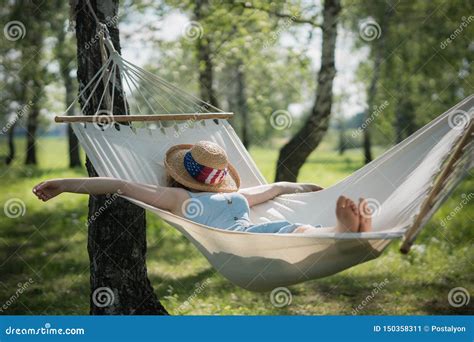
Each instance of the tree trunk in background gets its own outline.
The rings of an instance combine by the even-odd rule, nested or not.
[[[343,118],[342,117],[339,121],[339,125],[338,129],[339,133],[339,142],[338,151],[340,156],[342,156],[346,150],[345,127]]]
[[[14,159],[15,157],[15,150],[14,137],[14,133],[16,125],[16,122],[9,128],[8,133],[8,142],[7,140],[8,148],[8,155],[6,156],[5,163],[8,165],[10,165]]]
[[[67,132],[68,136],[68,140],[69,162],[69,167],[72,168],[79,167],[81,166],[79,145],[78,140],[74,133],[70,124],[68,124]],[[74,110],[72,109],[67,112],[67,115],[74,115]],[[72,102],[68,102],[69,105]]]
[[[396,117],[395,127],[396,131],[396,143],[400,142],[415,132],[417,128],[415,123],[414,112],[414,107],[412,103],[403,96],[406,92],[401,93],[398,99],[395,111]]]
[[[44,80],[46,71],[41,64],[39,60],[41,59],[41,51],[43,47],[43,30],[39,28],[28,32],[26,44],[31,44],[31,51],[24,51],[24,53],[34,53],[36,58],[36,62],[29,61],[28,65],[24,68],[30,73],[24,77],[29,77],[32,81],[31,91],[32,103],[26,122],[26,152],[25,165],[36,165],[36,134],[38,130],[38,123],[39,115],[44,94]],[[26,11],[32,15],[34,15],[38,9],[34,8],[35,5],[31,3],[26,7]],[[31,59],[29,55],[24,58]]]
[[[67,128],[68,140],[69,164],[70,169],[71,168],[77,167],[81,166],[80,153],[79,145],[78,140],[72,129],[72,127],[69,123]],[[62,69],[62,75],[64,83],[65,89],[65,103],[67,107],[75,100],[73,80],[70,74],[72,68],[70,67],[68,62],[68,66]],[[75,115],[75,105],[67,111],[66,115]]]
[[[279,157],[276,170],[276,177],[275,181],[296,181],[300,169],[310,154],[314,151],[321,141],[328,128],[332,105],[333,85],[333,81],[336,73],[335,64],[335,52],[337,32],[337,24],[338,18],[341,8],[340,0],[325,0],[324,3],[322,32],[323,31],[322,45],[321,68],[318,75],[316,99],[312,111],[310,115],[302,127],[295,135],[280,151]]]
[[[66,34],[62,24],[58,28],[57,57],[59,62],[61,75],[64,83],[65,91],[65,104],[67,108],[75,99],[73,78],[71,76],[72,67],[71,63],[74,57],[68,54],[68,46],[66,46]],[[67,131],[68,136],[69,168],[79,167],[81,165],[78,140],[74,133],[70,124],[68,124]],[[66,115],[75,115],[75,105],[67,111]]]
[[[368,107],[365,113],[364,118],[364,122],[368,123],[363,131],[363,142],[364,156],[365,164],[370,163],[373,159],[371,149],[372,144],[371,139],[370,127],[373,122],[369,124],[370,117],[374,111],[375,102],[376,90],[377,83],[380,75],[380,66],[382,59],[382,51],[381,46],[374,47],[377,49],[376,54],[373,73],[368,91]]]
[[[241,131],[241,139],[244,146],[248,149],[250,145],[250,139],[248,117],[248,109],[246,93],[245,75],[243,62],[239,61],[237,65],[237,75],[236,79],[237,85],[237,103],[238,113],[241,118],[242,122]]]
[[[388,24],[393,6],[388,6],[385,2],[385,9],[381,24],[381,35],[380,39],[373,42],[373,48],[376,48],[373,72],[368,91],[368,108],[365,114],[365,122],[368,123],[371,115],[374,113],[375,105],[375,101],[377,90],[377,84],[380,77],[381,67],[381,62],[382,64],[385,48],[385,40],[388,33]],[[364,130],[363,143],[365,164],[370,163],[373,159],[371,148],[372,147],[370,127],[373,123],[373,119],[370,124],[367,124]]]
[[[27,88],[28,78],[25,79],[25,74],[20,72],[18,76],[20,77],[20,81],[18,83],[18,87],[15,87],[12,93],[13,97],[16,101],[22,105],[22,107],[17,109],[16,117],[12,120],[14,120],[8,130],[7,141],[8,149],[8,153],[5,159],[6,165],[10,165],[16,157],[15,136],[15,130],[22,117],[30,111],[32,102],[28,103],[27,92]],[[21,113],[17,111],[20,109]]]
[[[204,32],[201,37],[197,39],[197,47],[199,71],[199,76],[200,96],[202,100],[218,108],[219,106],[213,87],[214,80],[211,47],[211,42],[208,34],[207,36]],[[208,0],[195,0],[194,14],[196,22],[200,22],[205,15],[205,13],[208,8]]]
[[[90,314],[125,315],[137,314],[156,315],[167,314],[154,292],[147,275],[146,260],[146,233],[145,210],[120,197],[98,196],[90,196],[88,221],[89,225],[88,242],[88,249],[90,261],[90,282],[91,286],[90,309]],[[76,28],[78,68],[78,79],[81,89],[95,75],[101,65],[101,57],[97,39],[94,38],[96,34],[96,22],[87,5],[85,0],[80,0],[76,6]],[[106,17],[115,18],[118,11],[118,0],[90,0],[91,4],[98,18],[104,23]],[[103,87],[101,83],[92,98],[92,103],[82,110],[85,115],[93,115],[98,106]],[[114,112],[122,114],[125,99],[120,95],[121,89],[118,76],[114,97]],[[120,53],[119,33],[118,28],[109,26],[110,35],[116,50]],[[98,175],[88,159],[86,165],[90,178]],[[99,209],[104,211],[98,216]],[[83,98],[80,102],[83,107]],[[91,45],[87,50],[86,45]]]
[[[43,88],[39,81],[35,80],[33,82],[33,91],[37,97],[33,101],[32,106],[27,118],[27,137],[26,152],[25,165],[37,165],[36,150],[36,136],[38,125],[38,121],[40,109],[40,105],[39,101],[42,96]]]
[[[396,107],[395,110],[395,137],[395,141],[397,144],[403,140],[403,129],[402,120],[403,122],[402,113],[402,105],[400,101],[397,101]]]

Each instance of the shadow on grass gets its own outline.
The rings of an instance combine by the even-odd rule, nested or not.
[[[155,292],[165,293],[167,289],[171,287],[174,289],[174,293],[181,295],[187,296],[189,295],[206,280],[213,276],[216,272],[210,267],[205,269],[204,269],[197,273],[188,275],[183,277],[175,278],[162,277],[157,275],[150,275],[149,278],[153,285],[154,283]]]
[[[376,314],[381,314],[381,311],[390,314],[397,314],[398,309],[402,309],[402,314],[408,314],[413,311],[434,315],[474,315],[474,305],[470,302],[459,308],[453,307],[448,300],[448,294],[452,287],[452,282],[432,283],[427,283],[416,281],[406,281],[401,277],[388,273],[376,275],[378,276],[364,275],[350,276],[352,275],[343,273],[314,282],[310,287],[317,296],[321,302],[333,302],[344,305],[347,309],[339,314],[355,314],[359,315]],[[404,298],[409,298],[407,303],[400,300]],[[412,295],[417,299],[415,301],[411,300]],[[309,286],[304,289],[307,291]]]
[[[0,303],[9,302],[8,309],[0,314],[87,314],[89,307],[89,262],[87,254],[87,234],[85,229],[77,230],[70,218],[77,215],[77,208],[59,210],[57,207],[52,210],[30,212],[23,217],[6,221],[11,223],[2,227],[3,242],[0,254]],[[148,275],[158,296],[162,298],[166,296],[170,287],[181,297],[187,297],[205,280],[213,276],[216,272],[209,267],[198,272],[174,278],[152,274]],[[178,234],[167,234],[166,239],[158,239],[157,243],[148,250],[148,260],[158,257],[149,255],[158,254],[161,261],[168,264],[178,264],[188,259],[195,260],[199,255],[185,238]],[[30,280],[34,281],[19,298],[14,298],[17,289]],[[35,226],[47,221],[40,229]],[[65,227],[75,232],[71,234]],[[86,220],[84,214],[80,221]]]

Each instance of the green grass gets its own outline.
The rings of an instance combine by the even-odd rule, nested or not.
[[[444,229],[440,223],[461,201],[463,193],[468,194],[474,192],[474,180],[472,176],[460,185],[425,228],[411,253],[405,256],[398,253],[399,241],[392,244],[380,258],[355,267],[333,276],[290,287],[292,303],[282,308],[276,308],[271,303],[269,293],[252,293],[234,286],[213,270],[207,262],[185,238],[154,215],[148,215],[148,268],[150,280],[163,304],[172,314],[291,314],[316,315],[349,314],[369,295],[376,285],[385,282],[381,289],[358,313],[363,314],[474,314],[472,302],[457,309],[448,304],[448,292],[455,287],[463,287],[473,294],[474,274],[472,246],[473,237],[473,203],[468,203]],[[33,185],[46,178],[86,176],[85,169],[68,170],[67,165],[67,153],[65,141],[51,138],[42,138],[39,143],[39,167],[22,166],[24,145],[22,139],[18,143],[19,155],[14,165],[0,168],[2,190],[0,196],[1,206],[13,198],[19,198],[25,205],[25,214],[17,218],[9,218],[4,214],[0,215],[0,304],[1,314],[89,314],[89,264],[87,252],[87,231],[86,227],[87,197],[69,194],[47,203],[38,202],[30,192]],[[300,173],[300,181],[313,181],[326,187],[343,178],[362,165],[362,158],[359,150],[349,150],[341,158],[326,143],[310,157]],[[251,153],[267,179],[272,181],[277,151],[263,148],[252,148]],[[27,282],[31,278],[32,282],[21,295],[15,296],[18,286]],[[1,141],[0,156],[4,155],[5,142]]]

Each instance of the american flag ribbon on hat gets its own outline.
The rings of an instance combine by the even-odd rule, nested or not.
[[[193,178],[202,183],[209,184],[220,184],[223,180],[227,173],[227,169],[218,169],[202,165],[197,162],[192,156],[191,151],[188,151],[184,157],[184,166],[187,171]]]

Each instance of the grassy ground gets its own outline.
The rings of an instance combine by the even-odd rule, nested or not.
[[[381,257],[330,277],[290,287],[292,303],[280,309],[272,305],[269,293],[252,293],[236,287],[214,272],[205,259],[179,233],[155,216],[148,215],[148,268],[151,281],[164,306],[173,314],[296,314],[311,315],[352,314],[359,305],[358,314],[474,314],[473,300],[458,309],[448,303],[448,294],[454,287],[462,287],[472,294],[474,290],[473,225],[472,202],[459,211],[444,229],[440,222],[462,202],[462,195],[474,192],[473,176],[462,183],[427,226],[409,255],[402,255],[398,252],[399,242],[393,243]],[[87,196],[63,195],[60,199],[44,204],[34,199],[29,189],[44,178],[84,176],[84,169],[68,170],[67,166],[65,142],[45,137],[39,144],[39,167],[22,167],[22,154],[11,168],[0,166],[1,184],[0,203],[4,207],[8,200],[19,198],[24,204],[24,214],[16,218],[0,215],[0,314],[88,314],[89,298],[89,282],[86,221]],[[324,146],[313,154],[301,173],[300,181],[312,181],[328,187],[362,165],[360,151],[348,151],[342,158]],[[267,179],[273,179],[273,170],[277,154],[275,150],[255,148],[250,151]],[[23,151],[23,142],[19,141],[18,151]],[[0,147],[0,156],[6,153]]]

